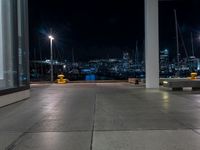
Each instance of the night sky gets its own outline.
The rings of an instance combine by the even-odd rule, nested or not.
[[[132,55],[136,46],[136,42],[137,40],[140,53],[140,59],[142,59],[144,55],[144,2],[141,0],[125,0],[121,1],[111,0],[78,0],[80,1],[74,0],[29,0],[29,11],[30,33],[30,59],[42,59],[49,58],[49,41],[48,36],[52,27],[53,34],[55,37],[54,45],[55,55],[54,53],[55,59],[65,59],[71,61],[72,53],[72,49],[73,49],[76,61],[87,61],[92,59],[109,58],[122,58],[122,51],[128,51]],[[160,2],[160,50],[169,49],[171,59],[175,57],[176,49],[175,31],[174,14],[173,9],[177,9],[177,15],[184,42],[189,54],[191,53],[190,33],[193,32],[194,38],[195,54],[200,58],[200,42],[198,39],[200,28],[200,4],[199,0],[179,0],[175,1],[164,1]],[[181,57],[185,56],[184,50],[181,50]],[[181,42],[181,49],[183,49]]]

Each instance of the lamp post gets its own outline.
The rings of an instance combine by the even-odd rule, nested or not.
[[[51,82],[53,82],[53,42],[54,38],[51,34],[49,37],[50,41],[50,53],[51,67]]]

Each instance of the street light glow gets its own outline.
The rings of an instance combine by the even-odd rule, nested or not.
[[[54,40],[54,37],[51,35],[49,35],[49,39]]]
[[[51,82],[53,82],[53,43],[54,37],[51,35],[49,35],[50,43],[50,53],[51,67]]]

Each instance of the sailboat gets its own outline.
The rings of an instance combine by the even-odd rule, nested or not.
[[[191,31],[191,47],[192,55],[189,56],[188,52],[185,45],[181,31],[181,30],[178,23],[177,18],[176,10],[174,10],[175,19],[176,35],[177,52],[177,63],[176,68],[177,72],[176,75],[180,77],[180,76],[184,76],[180,73],[183,72],[189,72],[187,73],[194,72],[200,72],[200,59],[195,56],[194,49],[194,44],[193,35]],[[180,51],[179,38],[181,41],[183,46],[183,50],[184,48],[186,58],[185,59],[186,61],[185,62],[181,62],[180,59]]]

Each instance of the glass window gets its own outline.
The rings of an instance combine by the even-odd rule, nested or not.
[[[28,61],[28,45],[27,47],[28,42],[28,38],[26,37],[28,32],[27,26],[28,27],[27,17],[27,13],[25,12],[27,7],[26,2],[23,0],[18,0],[17,3],[18,13],[17,11],[18,17],[18,50],[19,62],[18,60],[19,68],[19,86],[23,86],[27,85],[28,81],[28,65],[27,67]]]
[[[26,36],[26,28],[24,28],[28,25],[25,23],[26,19],[25,8],[26,10],[25,3],[26,0],[0,0],[0,90],[5,89],[18,88],[16,87],[24,86],[28,84],[28,59],[27,55],[28,50],[28,46],[25,40]]]

